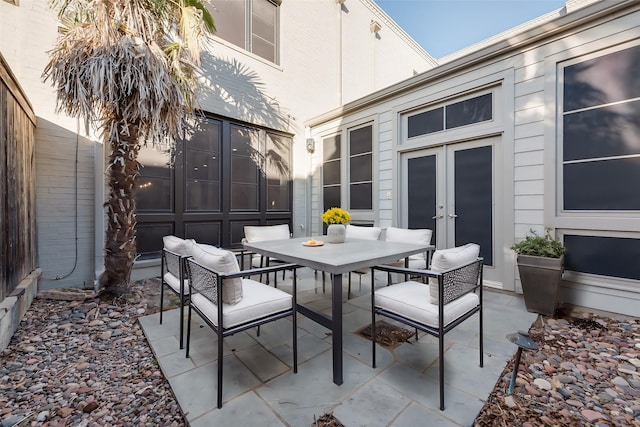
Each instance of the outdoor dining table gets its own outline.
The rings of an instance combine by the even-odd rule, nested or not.
[[[333,371],[333,382],[338,385],[343,384],[343,345],[342,312],[342,275],[349,272],[395,261],[417,253],[433,250],[434,246],[430,245],[374,240],[347,239],[344,243],[333,244],[329,243],[313,246],[306,246],[309,237],[244,243],[244,249],[266,256],[331,274],[332,290],[332,316],[330,317],[306,305],[298,304],[298,312],[332,331]],[[322,236],[314,238],[321,241]]]

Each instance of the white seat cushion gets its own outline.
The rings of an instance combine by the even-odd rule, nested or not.
[[[172,252],[182,256],[190,256],[192,252],[193,245],[197,243],[192,239],[182,239],[178,237],[171,235],[167,236],[163,236],[163,242],[164,248]]]
[[[409,281],[388,286],[380,289],[375,292],[375,304],[376,306],[408,318],[420,323],[433,327],[438,327],[439,322],[438,317],[438,305],[430,302],[430,295],[429,286],[425,284],[413,281]],[[444,306],[444,320],[445,326],[474,308],[479,305],[479,297],[474,293],[468,293]]]
[[[387,227],[385,231],[385,241],[394,242],[402,242],[419,244],[430,245],[432,236],[432,230],[428,229],[408,229],[392,227]],[[409,256],[410,260],[426,260],[426,251]],[[416,268],[426,268],[426,263],[425,266]]]
[[[170,272],[166,272],[163,277],[165,282],[166,283],[178,294],[180,294],[180,282],[178,278]],[[184,294],[189,294],[189,287],[188,280],[185,279],[184,282],[184,289],[183,287]]]
[[[474,243],[470,243],[465,245],[448,249],[438,250],[434,252],[432,259],[431,270],[437,272],[445,271],[459,267],[469,263],[477,259],[479,255],[480,246]],[[431,302],[436,305],[438,304],[438,282],[436,278],[429,278],[429,283],[431,295]]]
[[[346,239],[352,238],[353,239],[374,240],[378,240],[381,233],[381,228],[377,227],[359,226],[347,224],[346,229]]]
[[[245,238],[247,242],[256,242],[274,240],[282,240],[290,238],[290,232],[289,227],[286,223],[281,225],[265,226],[245,226],[244,228]]]
[[[194,244],[193,249],[193,259],[200,264],[220,274],[227,274],[236,273],[240,271],[236,256],[230,251],[207,245]],[[242,278],[225,279],[222,290],[222,298],[225,303],[230,304],[237,304],[243,297]]]
[[[241,301],[233,305],[223,304],[223,322],[224,328],[228,328],[265,317],[292,308],[292,296],[282,290],[265,285],[251,279],[242,279],[242,288],[243,297]],[[196,294],[192,295],[192,301],[213,324],[217,326],[218,322],[218,307],[204,296],[200,294]]]

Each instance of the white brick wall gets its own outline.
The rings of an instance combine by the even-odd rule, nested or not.
[[[204,110],[230,118],[282,129],[294,134],[294,234],[306,234],[313,227],[320,226],[319,217],[312,216],[312,224],[307,224],[308,200],[318,203],[317,191],[307,194],[307,177],[319,167],[311,162],[305,148],[304,120],[339,106],[345,99],[353,99],[412,75],[412,69],[422,71],[431,66],[430,58],[410,44],[407,37],[369,0],[349,1],[348,12],[341,11],[334,0],[295,1],[284,1],[280,9],[280,64],[273,64],[214,37],[211,50],[203,56],[205,90],[200,92],[200,105]],[[101,244],[100,240],[103,211],[100,189],[104,187],[104,169],[95,167],[94,153],[103,151],[96,135],[78,138],[77,191],[76,197],[76,134],[84,135],[76,120],[55,113],[55,95],[50,85],[41,81],[41,75],[48,60],[47,51],[52,48],[57,32],[55,13],[48,9],[47,0],[20,0],[19,7],[0,0],[0,49],[34,107],[38,120],[36,135],[36,186],[39,264],[42,269],[42,287],[92,286],[96,271],[100,271]],[[380,39],[373,39],[368,26],[372,18],[384,23]],[[76,200],[78,208],[78,256],[76,260],[75,220]],[[341,27],[343,42],[338,42]],[[68,278],[56,280],[72,272]]]

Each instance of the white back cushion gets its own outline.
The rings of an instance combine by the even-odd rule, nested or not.
[[[290,239],[290,232],[289,227],[286,223],[281,225],[265,226],[245,226],[244,228],[245,238],[247,242],[256,242],[274,240]]]
[[[193,257],[195,261],[208,268],[219,273],[227,273],[225,274],[235,273],[240,271],[236,256],[230,251],[207,245],[194,244],[193,249]],[[222,286],[222,299],[224,303],[231,304],[236,304],[243,298],[242,287],[242,278],[224,279]]]
[[[452,269],[470,263],[478,258],[480,247],[474,243],[470,243],[465,245],[448,249],[436,250],[433,255],[432,259],[431,270],[438,272]],[[430,294],[432,304],[438,304],[439,299],[438,286],[438,282],[436,278],[429,278]]]
[[[410,229],[391,227],[387,227],[386,230],[385,241],[394,242],[402,242],[420,244],[429,245],[431,242],[432,234],[432,230],[428,229]],[[410,259],[426,259],[426,253],[421,251],[421,253],[410,256]]]
[[[377,227],[362,226],[358,226],[347,224],[346,227],[346,238],[360,239],[367,240],[378,240],[381,233],[381,228]]]
[[[164,248],[179,255],[184,256],[191,256],[193,246],[197,243],[192,239],[182,239],[173,235],[163,236],[163,242]]]

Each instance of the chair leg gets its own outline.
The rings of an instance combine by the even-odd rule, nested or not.
[[[185,299],[186,299],[184,294],[183,292],[180,296],[180,337],[179,348],[182,349],[184,348],[184,307]]]
[[[298,369],[297,346],[297,305],[296,288],[296,284],[297,276],[295,268],[293,271],[293,281],[292,288],[293,292],[292,301],[293,307],[292,305],[293,312],[292,316],[293,332],[293,355],[294,373],[297,373]]]
[[[218,393],[217,400],[217,405],[219,409],[222,407],[222,392],[223,386],[222,388],[223,376],[223,337],[221,332],[218,332],[218,378],[217,395]]]
[[[437,338],[439,338],[439,382],[440,404],[440,410],[444,411],[445,408],[444,403],[444,338],[442,334]]]
[[[163,309],[164,289],[164,279],[161,278],[161,284],[160,303],[160,312],[159,319],[160,317],[159,323],[162,324],[163,320]]]
[[[349,272],[348,277],[348,291],[347,298],[348,300],[351,296],[351,272]]]
[[[189,305],[188,314],[187,334],[186,341],[186,355],[187,359],[189,357],[190,343],[191,324],[192,314],[192,310],[191,305]]]
[[[375,303],[374,280],[374,276],[372,273],[371,286],[371,330],[372,352],[372,366],[375,370],[376,366],[376,339],[375,316]]]

